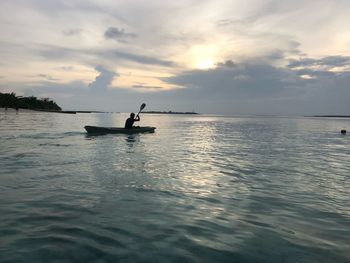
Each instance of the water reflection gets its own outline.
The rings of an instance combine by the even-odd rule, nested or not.
[[[135,139],[135,135],[133,134],[129,134],[131,135],[127,135],[126,141],[132,143],[130,144],[127,145],[131,146],[134,144],[131,144],[136,141]]]
[[[231,262],[235,259],[241,262],[270,262],[272,258],[281,263],[286,257],[292,262],[300,260],[300,255],[310,255],[302,262],[348,262],[349,224],[349,148],[350,136],[339,136],[339,126],[347,126],[346,121],[251,118],[231,118],[146,115],[142,120],[142,124],[157,126],[157,133],[138,135],[112,134],[103,136],[87,135],[83,129],[84,125],[121,126],[125,119],[122,114],[61,115],[43,114],[9,114],[0,116],[0,145],[0,202],[1,262],[41,261],[45,261],[50,254],[53,260],[70,261],[67,255],[56,249],[63,244],[68,244],[66,250],[77,256],[76,261],[81,261],[82,254],[89,261],[107,261],[164,262]]]

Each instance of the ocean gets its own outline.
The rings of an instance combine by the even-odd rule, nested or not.
[[[202,115],[161,115],[141,114],[140,126],[156,126],[156,132],[149,134],[88,136],[83,125],[110,126],[123,126],[128,115],[121,113],[64,114],[22,111],[0,111],[0,262],[294,262],[350,262],[350,134],[340,135],[341,128],[350,131],[350,119],[290,117],[245,117]]]

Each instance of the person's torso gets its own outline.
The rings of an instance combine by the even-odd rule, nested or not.
[[[134,119],[132,118],[128,118],[126,121],[125,125],[125,129],[126,127],[127,129],[132,128],[132,127],[134,123]]]

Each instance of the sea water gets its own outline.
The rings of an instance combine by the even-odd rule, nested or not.
[[[242,117],[191,115],[141,115],[140,125],[157,127],[156,132],[151,134],[88,136],[84,130],[84,125],[108,126],[123,126],[128,114],[95,113],[70,115],[65,114],[1,110],[0,115],[0,262],[350,262],[350,135],[340,135],[340,129],[350,130],[350,119],[339,119],[292,117]]]

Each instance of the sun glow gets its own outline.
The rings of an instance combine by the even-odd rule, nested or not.
[[[200,58],[196,61],[195,66],[196,68],[201,69],[209,69],[214,67],[215,65],[215,63],[213,59],[211,58],[206,58],[202,57],[204,58]]]
[[[163,72],[151,72],[144,70],[139,70],[135,69],[130,71],[126,68],[122,68],[118,70],[119,76],[113,80],[112,87],[117,88],[133,89],[133,90],[141,92],[153,92],[163,90],[169,90],[179,88],[178,86],[170,84],[162,80],[162,78],[165,78],[173,76]]]
[[[192,47],[191,47],[188,52],[186,57],[189,58],[190,64],[189,66],[193,68],[205,70],[206,69],[214,68],[217,60],[218,52],[218,47],[213,45],[196,45]]]

